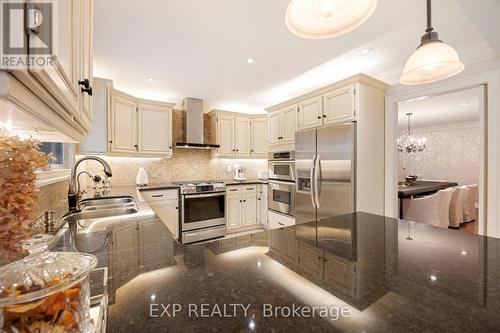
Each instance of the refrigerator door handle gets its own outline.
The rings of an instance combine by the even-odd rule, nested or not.
[[[314,178],[313,182],[314,186],[314,192],[315,206],[316,208],[320,208],[320,202],[319,197],[320,195],[318,174],[320,173],[320,156],[316,154],[314,162],[314,170],[315,170],[314,174]]]
[[[316,207],[315,196],[315,186],[314,182],[315,172],[315,165],[316,155],[314,155],[313,158],[313,165],[310,171],[310,176],[311,188],[310,193],[311,197],[311,201],[314,208],[318,208]]]

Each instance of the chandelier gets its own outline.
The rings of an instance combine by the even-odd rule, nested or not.
[[[397,140],[398,147],[398,151],[401,153],[406,152],[407,154],[420,152],[424,151],[426,147],[426,143],[427,139],[424,137],[418,138],[412,135],[411,130],[411,119],[412,113],[407,113],[406,115],[408,118],[408,123],[407,130],[405,134],[400,136]]]

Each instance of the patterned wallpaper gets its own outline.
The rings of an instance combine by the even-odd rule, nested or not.
[[[400,154],[400,179],[402,174],[402,162],[406,162],[407,174],[418,174],[422,179],[455,181],[462,185],[478,184],[479,180],[480,160],[480,132],[478,123],[462,123],[460,124],[452,124],[438,127],[413,129],[413,134],[420,136],[425,136],[427,139],[427,147],[425,151],[421,153],[416,153],[413,157],[403,158],[404,154]],[[401,130],[401,135],[405,132]]]

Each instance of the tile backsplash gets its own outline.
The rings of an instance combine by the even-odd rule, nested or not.
[[[61,218],[68,210],[67,195],[69,183],[68,179],[59,182],[44,186],[39,188],[38,200],[36,202],[34,208],[34,214],[35,222],[32,229],[32,234],[44,233],[45,224],[44,226],[45,218],[44,213],[47,211],[55,211],[55,226],[56,230],[62,223]]]
[[[247,166],[247,179],[256,178],[259,170],[267,170],[267,160],[263,159],[247,159],[243,160],[229,159],[222,159],[212,158],[210,151],[206,150],[182,149],[174,149],[172,158],[165,159],[155,158],[138,158],[112,157],[102,156],[109,164],[113,172],[113,176],[110,180],[111,185],[135,185],[136,176],[139,168],[143,166],[148,174],[150,183],[159,183],[176,181],[181,180],[231,180],[234,176],[234,172],[233,165],[240,164]],[[178,110],[173,110],[173,130],[172,139],[174,143],[184,141],[185,116],[185,112]],[[99,164],[93,161],[87,161],[82,164],[81,170],[86,170],[93,174],[97,173],[103,169]],[[209,117],[205,114],[204,121],[204,142],[211,142]],[[82,187],[88,185],[86,177],[81,177]],[[227,171],[227,166],[231,167],[231,171]]]

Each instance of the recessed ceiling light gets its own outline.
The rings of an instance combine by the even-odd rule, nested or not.
[[[152,77],[148,77],[147,80],[149,82],[156,82],[156,78]]]
[[[461,253],[463,255],[467,255],[467,251],[466,250],[462,250]]]
[[[257,102],[261,103],[260,102],[262,101],[261,98],[257,98],[256,101]]]
[[[463,108],[464,107],[468,107],[470,104],[465,102],[461,104]]]
[[[247,58],[247,60],[246,60],[248,64],[252,64],[256,61],[252,58]]]
[[[433,282],[437,281],[437,276],[433,275],[430,275],[430,280]]]
[[[360,54],[365,55],[373,51],[373,48],[371,48],[367,47],[369,48],[364,48],[359,51]]]

